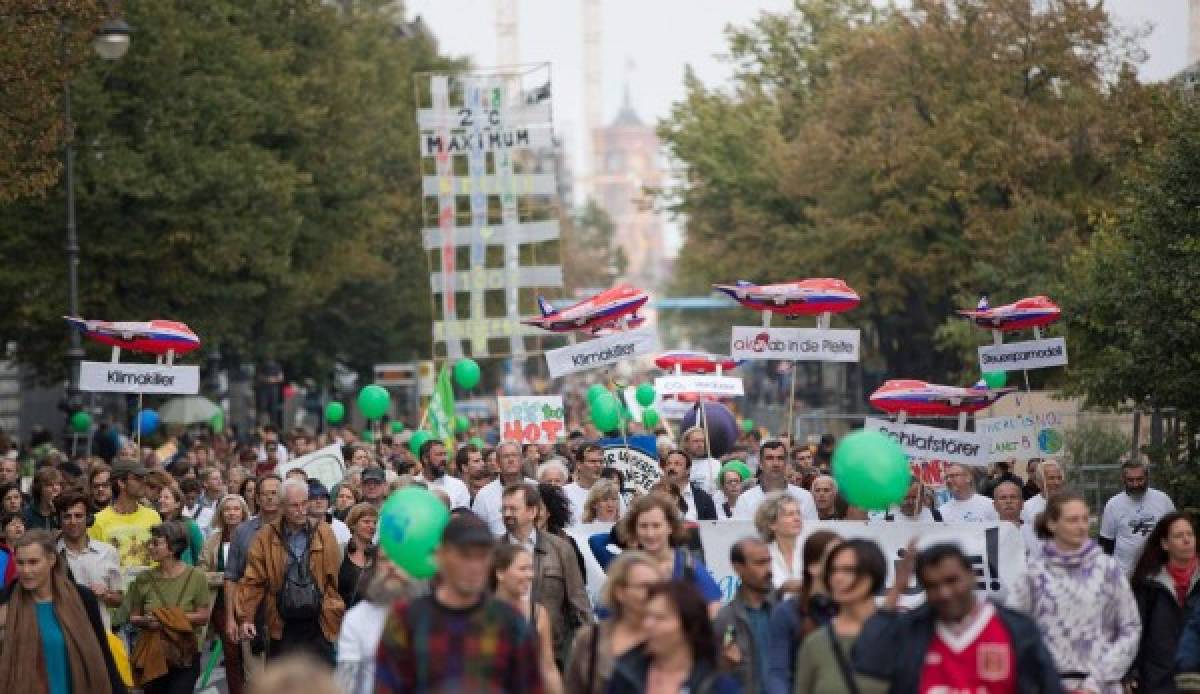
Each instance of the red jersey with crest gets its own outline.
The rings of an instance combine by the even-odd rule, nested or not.
[[[919,687],[919,694],[1017,694],[1015,660],[1010,634],[990,603],[985,603],[962,629],[953,632],[940,623],[936,625],[935,632],[923,664]]]

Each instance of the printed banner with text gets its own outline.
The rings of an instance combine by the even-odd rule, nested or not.
[[[521,443],[548,444],[555,444],[561,436],[565,436],[565,414],[561,396],[500,396],[498,403],[501,440]]]
[[[721,397],[732,397],[744,395],[743,379],[735,377],[708,375],[684,375],[670,375],[656,378],[655,383],[656,392],[661,395],[677,395],[687,393],[710,395]]]
[[[1050,412],[1000,417],[976,418],[975,423],[976,430],[990,438],[989,457],[990,461],[1023,460],[1058,455],[1064,449],[1065,437],[1063,426],[1063,417],[1057,413]]]
[[[656,328],[644,327],[639,329],[622,332],[593,339],[581,343],[547,351],[545,355],[550,376],[556,378],[572,373],[611,366],[625,360],[657,353],[660,349]]]
[[[979,346],[978,350],[981,372],[1014,371],[1063,366],[1068,364],[1067,350],[1064,337],[994,345]]]
[[[860,331],[851,329],[812,329],[745,326],[733,326],[730,353],[734,359],[848,362],[859,362]]]
[[[85,392],[109,392],[155,394],[195,394],[199,392],[199,367],[194,365],[165,365],[82,361],[80,365],[80,389]]]
[[[867,418],[864,423],[865,430],[878,431],[894,438],[910,457],[924,459],[935,459],[947,462],[956,462],[974,466],[986,466],[989,461],[989,441],[987,436],[977,433],[956,431],[907,423],[902,425],[892,421],[874,418]]]

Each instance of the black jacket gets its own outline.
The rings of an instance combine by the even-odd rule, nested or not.
[[[1175,595],[1174,585],[1165,567],[1157,575],[1139,579],[1133,587],[1142,623],[1142,633],[1138,652],[1130,672],[1139,682],[1138,694],[1174,694],[1178,691],[1174,683],[1176,653],[1181,634],[1189,616],[1200,603],[1200,573],[1193,576],[1185,605],[1180,605]]]
[[[717,513],[715,504],[711,496],[699,486],[692,482],[691,489],[696,507],[698,520],[717,520]]]
[[[607,690],[607,694],[641,694],[646,691],[651,658],[642,645],[628,651],[617,659]],[[734,694],[740,690],[735,680],[729,675],[720,673],[712,666],[699,661],[694,664],[693,669],[684,685],[689,694]]]
[[[926,654],[934,634],[935,618],[932,608],[925,604],[908,612],[879,611],[868,620],[854,645],[852,658],[855,671],[865,676],[889,682],[891,694],[910,694],[917,691]],[[1028,616],[995,604],[996,612],[1012,637],[1018,690],[1022,694],[1064,694],[1052,656],[1045,646],[1035,623]]]

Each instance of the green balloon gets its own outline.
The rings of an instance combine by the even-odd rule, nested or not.
[[[209,424],[214,433],[220,433],[224,431],[225,427],[225,415],[223,410],[218,410],[211,418]]]
[[[84,433],[90,430],[92,422],[91,416],[88,412],[80,410],[71,415],[69,421],[71,430],[76,433]]]
[[[656,427],[660,421],[660,416],[654,408],[646,407],[642,413],[642,422],[645,427],[652,429]]]
[[[339,424],[344,420],[345,414],[345,407],[341,402],[333,401],[326,405],[325,412],[325,419],[330,424]]]
[[[453,368],[453,371],[455,383],[462,389],[467,390],[474,388],[480,381],[481,374],[479,365],[475,360],[468,358],[458,359]]]
[[[364,387],[360,390],[357,401],[358,406],[364,417],[370,420],[380,419],[387,411],[390,404],[390,395],[386,389],[378,385],[372,384]]]
[[[994,372],[984,372],[982,375],[984,381],[988,388],[994,389],[1003,388],[1007,382],[1007,372],[1003,371],[998,371]]]
[[[470,426],[470,420],[464,415],[456,413],[454,421],[454,427],[455,433],[463,434],[467,432]]]
[[[369,443],[373,443],[375,439],[374,431],[371,429],[367,429],[362,432],[360,437],[362,441]]]
[[[484,440],[480,437],[471,437],[468,443],[473,446],[477,448],[482,449],[486,447]]]
[[[647,407],[653,404],[656,394],[654,386],[648,383],[642,383],[636,387],[635,395],[636,401],[643,407]]]
[[[621,416],[621,407],[615,396],[609,393],[597,398],[590,403],[591,417],[593,424],[602,432],[611,432],[619,429]]]
[[[450,514],[445,504],[434,494],[426,489],[414,486],[398,490],[390,495],[381,508],[379,518],[379,543],[385,555],[409,575],[417,579],[425,579],[433,576],[437,568],[434,558],[434,553],[440,544],[443,531],[449,521]]]
[[[911,479],[911,472],[907,457],[898,444],[888,435],[874,431],[859,430],[845,437],[836,447],[832,461],[833,475],[840,491],[850,504],[869,510],[884,510],[904,499]]]
[[[609,394],[609,390],[602,384],[593,384],[586,390],[586,401],[590,404],[597,398],[605,394]]]
[[[420,448],[429,440],[434,438],[433,434],[426,430],[416,430],[413,434],[409,442],[409,451],[415,456],[419,455]]]
[[[391,434],[398,434],[404,431],[405,425],[402,421],[394,420],[390,422],[389,426]]]
[[[751,433],[754,429],[754,420],[747,418],[741,421],[741,428],[744,433]]]
[[[751,470],[742,460],[730,460],[723,464],[720,471],[722,477],[730,470],[736,471],[744,482],[752,476]]]

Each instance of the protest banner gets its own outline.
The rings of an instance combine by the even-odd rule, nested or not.
[[[577,344],[547,351],[545,355],[550,376],[556,378],[572,373],[611,366],[625,360],[652,354],[660,350],[657,332],[652,326],[601,337]]]
[[[976,431],[990,437],[989,461],[1026,460],[1061,454],[1065,440],[1062,417],[1059,413],[1047,412],[1000,417],[976,418],[975,423]]]
[[[172,365],[82,361],[80,365],[80,389],[85,392],[111,392],[145,394],[168,394],[189,395],[199,393],[199,367],[194,365]]]
[[[851,329],[825,329],[783,328],[752,326],[732,326],[731,355],[734,359],[765,360],[859,362],[860,331]]]
[[[843,538],[867,538],[876,541],[889,561],[888,589],[895,583],[895,571],[911,538],[917,537],[919,549],[940,543],[958,544],[967,555],[974,568],[977,592],[1002,601],[1026,570],[1025,550],[1019,529],[1014,524],[1003,522],[975,523],[924,523],[837,521],[806,522],[799,547],[808,535],[819,529],[831,530]],[[745,537],[758,537],[751,521],[699,521],[698,528],[703,550],[703,561],[722,590],[723,602],[728,602],[737,591],[738,580],[728,557],[734,543]],[[594,555],[588,541],[593,535],[609,532],[611,524],[594,523],[567,528],[567,532],[575,541],[584,557],[588,592],[594,603],[605,579],[604,573]],[[903,592],[900,603],[908,608],[920,604],[923,596],[914,578]]]
[[[865,418],[864,429],[887,434],[897,441],[909,457],[927,459],[934,458],[947,462],[956,462],[974,466],[986,466],[988,462],[988,438],[983,434],[942,429],[906,423],[904,424],[876,418]]]
[[[710,395],[721,397],[732,397],[745,395],[742,379],[735,377],[708,375],[667,375],[655,379],[655,388],[657,393],[661,395],[676,395],[686,393]]]
[[[982,372],[1016,371],[1068,365],[1067,351],[1064,338],[1051,338],[1047,339],[981,346],[978,349],[980,367]]]
[[[565,413],[561,396],[499,396],[498,400],[499,422],[502,441],[509,441],[524,444],[554,444],[565,434]]]
[[[298,457],[280,465],[280,474],[286,478],[286,474],[292,469],[300,469],[304,471],[309,479],[315,479],[319,481],[328,489],[332,490],[333,486],[342,481],[345,475],[345,465],[340,444],[334,444],[305,455]]]

